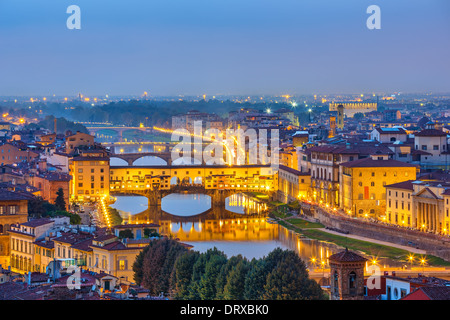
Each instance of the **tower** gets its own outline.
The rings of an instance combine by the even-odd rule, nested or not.
[[[330,127],[329,136],[327,137],[331,138],[335,136],[336,134],[336,117],[334,116],[330,116]]]
[[[346,248],[346,249],[329,257],[331,291],[330,296],[331,300],[362,300],[364,297],[364,269],[367,259],[355,253],[350,251]]]
[[[343,129],[344,127],[344,106],[341,104],[337,106],[337,126],[339,129]]]

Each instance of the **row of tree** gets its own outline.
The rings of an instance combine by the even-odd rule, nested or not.
[[[308,272],[304,263],[295,252],[278,248],[274,250],[264,258],[248,260],[240,255],[229,258],[222,252],[214,248],[202,253],[187,249],[177,241],[166,238],[152,241],[138,256],[133,266],[134,276],[136,283],[150,290],[152,295],[166,294],[175,299],[202,300],[316,300],[325,299],[323,291],[315,281],[309,278]]]

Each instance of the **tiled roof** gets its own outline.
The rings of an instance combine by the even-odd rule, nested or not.
[[[136,250],[136,248],[129,248],[124,245],[121,241],[114,241],[114,242],[106,244],[103,246],[98,246],[94,245],[90,246],[93,247],[109,251],[120,250]]]
[[[73,245],[82,241],[93,238],[94,237],[90,234],[86,233],[75,233],[67,232],[69,233],[65,233],[58,237],[53,239],[56,243],[56,241]]]
[[[351,251],[350,250],[349,252],[347,248],[345,250],[338,253],[334,254],[329,257],[329,260],[340,262],[362,262],[367,261],[367,259]]]
[[[89,239],[79,242],[75,244],[71,245],[71,248],[76,249],[82,251],[84,251],[88,252],[92,251],[92,248],[90,247],[92,244],[92,239],[93,238]]]
[[[17,192],[9,191],[4,189],[0,189],[0,201],[10,201],[29,200],[35,197],[30,193],[22,192]]]
[[[283,165],[279,165],[279,169],[294,174],[298,176],[308,176],[311,174],[308,172],[302,172],[297,170]]]
[[[411,183],[415,180],[406,180],[408,181],[399,182],[401,183],[396,183],[384,186],[387,188],[392,188],[408,190],[413,191],[413,183]]]
[[[354,167],[358,168],[361,167],[416,167],[415,165],[395,160],[391,159],[383,160],[374,160],[371,158],[362,158],[364,159],[360,159],[353,161],[347,162],[340,164],[341,166],[349,168]]]
[[[42,219],[37,219],[31,220],[27,222],[19,224],[22,226],[31,227],[37,227],[52,223],[54,223],[54,221],[50,219],[44,218],[40,218]]]
[[[53,249],[54,247],[54,242],[51,240],[42,240],[34,242],[35,245],[41,247],[43,247],[49,249]]]
[[[419,132],[414,134],[416,136],[445,136],[448,135],[444,132],[440,130],[434,129],[424,129]]]
[[[411,298],[416,295],[418,291],[422,291],[430,300],[450,300],[450,287],[444,286],[424,286],[426,287],[421,287],[409,294],[402,299],[407,300],[409,299],[407,298]]]
[[[112,234],[104,234],[99,236],[93,239],[96,241],[102,241],[109,240],[115,238],[116,238],[116,236]]]
[[[311,152],[327,153],[336,154],[351,154],[368,155],[377,153],[384,154],[393,154],[393,151],[383,144],[370,142],[371,143],[366,142],[366,143],[341,144],[331,145],[325,145],[312,147],[308,149]]]

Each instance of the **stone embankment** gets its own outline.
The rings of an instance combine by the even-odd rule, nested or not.
[[[315,205],[303,204],[302,207],[303,213],[318,220],[327,227],[341,232],[344,237],[346,232],[351,234],[396,244],[413,248],[425,250],[429,254],[439,257],[450,262],[450,238],[445,236],[389,225],[383,223],[349,217],[342,214],[338,211],[331,212],[319,206]]]

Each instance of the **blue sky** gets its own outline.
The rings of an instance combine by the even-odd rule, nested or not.
[[[0,0],[0,95],[74,95],[81,92],[87,95],[104,95],[141,94],[147,90],[151,95],[194,94],[283,94],[385,92],[450,92],[450,1],[443,0],[190,0]],[[373,3],[381,7],[381,30],[366,29],[367,7]],[[81,9],[81,30],[66,29],[67,6],[77,4]]]

